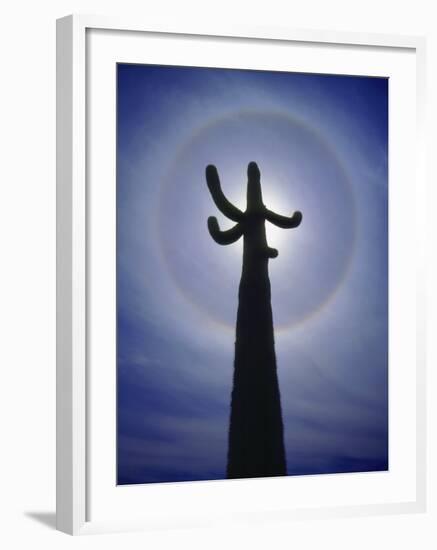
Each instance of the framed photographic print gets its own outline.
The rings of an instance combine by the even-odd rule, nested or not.
[[[166,29],[101,18],[72,16],[58,21],[58,216],[57,505],[58,529],[72,534],[167,525],[206,525],[216,522],[423,510],[425,501],[424,284],[423,66],[424,44],[420,38],[259,29]]]

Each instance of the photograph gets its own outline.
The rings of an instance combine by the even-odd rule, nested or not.
[[[238,68],[116,63],[116,135],[116,418],[117,485],[376,472],[389,470],[388,371],[388,145],[389,79],[376,76],[304,73]]]

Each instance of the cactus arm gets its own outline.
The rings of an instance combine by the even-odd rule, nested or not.
[[[294,228],[299,226],[302,220],[302,213],[298,211],[294,212],[294,214],[290,217],[283,216],[266,209],[265,214],[265,219],[271,223],[276,226],[284,229],[289,228]]]
[[[267,257],[272,259],[278,257],[278,250],[274,248],[268,247],[267,248]]]
[[[226,245],[231,244],[237,241],[243,234],[243,230],[241,224],[237,224],[229,230],[223,231],[220,230],[216,217],[208,217],[208,227],[210,234],[214,241],[221,245]]]
[[[216,167],[212,165],[208,165],[206,169],[206,178],[208,187],[215,204],[220,211],[227,217],[233,221],[240,222],[243,218],[244,214],[227,199],[222,190],[218,174]]]

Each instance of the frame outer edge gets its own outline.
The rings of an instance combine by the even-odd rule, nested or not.
[[[267,25],[241,24],[224,27],[220,25],[210,24],[199,24],[193,23],[185,25],[183,30],[176,24],[152,18],[113,16],[85,13],[77,13],[74,17],[80,20],[84,29],[89,28],[112,31],[144,32],[165,34],[190,35],[217,38],[230,38],[263,40],[309,42],[315,42],[327,44],[337,44],[373,47],[388,47],[416,49],[421,42],[423,36],[417,35],[379,33],[375,32],[349,31],[330,29],[297,28],[280,25]]]
[[[428,498],[427,417],[427,319],[428,257],[427,251],[431,248],[427,238],[429,231],[429,218],[426,206],[429,202],[429,183],[427,179],[427,121],[426,117],[427,107],[427,37],[421,37],[417,41],[416,52],[417,119],[416,156],[416,181],[419,203],[416,215],[419,224],[418,233],[420,240],[417,244],[418,248],[417,283],[417,369],[416,396],[417,402],[416,435],[416,503],[419,511],[425,513],[428,509]]]
[[[56,176],[56,266],[57,272],[56,295],[56,348],[56,529],[69,534],[78,534],[85,522],[86,504],[86,444],[85,325],[85,125],[85,98],[84,33],[76,17],[69,16],[56,21]]]
[[[56,528],[71,535],[93,533],[88,511],[86,468],[87,461],[86,402],[86,162],[86,77],[85,36],[87,28],[114,30],[155,32],[166,34],[193,34],[205,36],[274,40],[312,41],[350,45],[408,48],[415,49],[419,66],[417,77],[419,101],[424,101],[426,39],[422,36],[411,36],[270,28],[234,28],[229,32],[222,32],[218,29],[206,29],[192,28],[182,32],[167,25],[131,21],[121,18],[102,17],[98,15],[76,14],[57,19],[56,32],[56,250],[56,454]],[[426,404],[424,399],[426,380],[424,347],[426,326],[422,307],[418,325],[418,337],[422,353],[418,352],[417,414],[417,459],[416,502],[383,507],[382,513],[403,513],[422,512],[426,510]],[[424,178],[423,140],[419,139],[419,179]],[[424,105],[418,102],[419,136],[424,129]],[[423,251],[418,274],[422,284],[426,278]],[[423,307],[425,290],[421,287],[419,299]]]

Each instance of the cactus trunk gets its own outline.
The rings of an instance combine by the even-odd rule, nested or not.
[[[233,388],[232,393],[227,474],[227,478],[260,477],[286,475],[286,464],[283,437],[283,426],[274,345],[274,339],[267,257],[260,262],[257,270],[244,268],[239,290],[239,303],[237,317]]]

